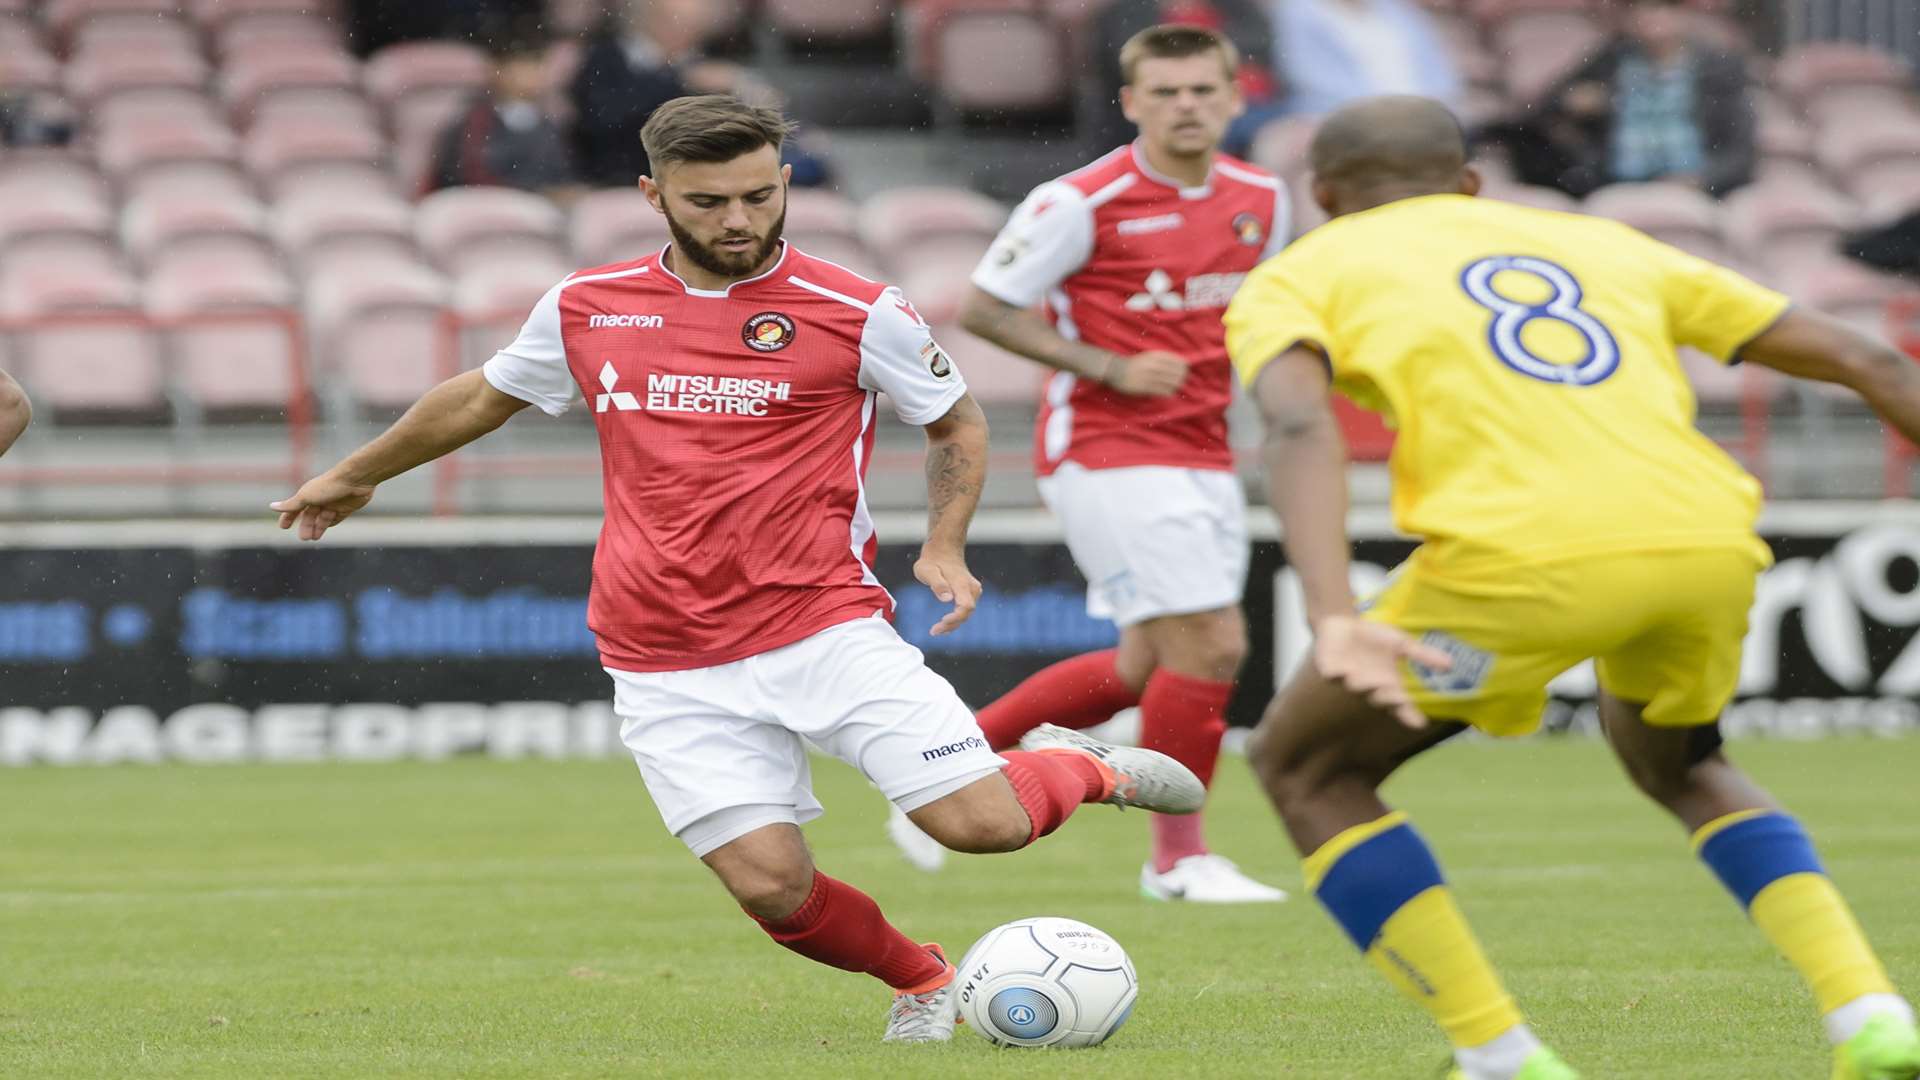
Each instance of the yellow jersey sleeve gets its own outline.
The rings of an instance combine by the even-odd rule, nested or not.
[[[1734,271],[1669,246],[1654,241],[1650,245],[1660,278],[1660,292],[1665,305],[1672,337],[1677,345],[1691,346],[1723,362],[1730,361],[1737,350],[1772,325],[1790,306],[1789,298]]]
[[[1284,253],[1258,266],[1239,287],[1224,314],[1228,354],[1244,386],[1251,387],[1260,371],[1287,349],[1301,342],[1310,343],[1330,358],[1337,353],[1337,343],[1323,316],[1324,304],[1301,285],[1292,270],[1297,261]]]

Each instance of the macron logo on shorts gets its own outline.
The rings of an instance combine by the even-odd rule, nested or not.
[[[952,743],[931,748],[922,752],[923,760],[932,761],[974,749],[984,749],[988,745],[982,737],[970,736],[968,738]]]

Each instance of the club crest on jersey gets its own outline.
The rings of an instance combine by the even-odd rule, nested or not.
[[[794,321],[786,315],[778,312],[769,311],[753,315],[745,322],[742,332],[743,341],[750,348],[758,352],[769,353],[783,349],[793,341],[796,331]]]
[[[1232,219],[1231,226],[1239,242],[1248,246],[1259,246],[1265,240],[1265,229],[1257,215],[1250,212],[1242,212]]]
[[[921,357],[927,364],[929,370],[935,378],[946,379],[952,376],[954,370],[949,358],[936,342],[930,339],[920,350]]]
[[[1451,670],[1442,671],[1415,660],[1409,660],[1408,665],[1416,677],[1431,691],[1441,694],[1467,694],[1478,690],[1486,681],[1496,660],[1493,654],[1470,645],[1444,631],[1430,630],[1421,635],[1420,642],[1447,654],[1452,661]]]

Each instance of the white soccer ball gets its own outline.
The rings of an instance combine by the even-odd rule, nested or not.
[[[1085,923],[1058,917],[1033,917],[1005,924],[988,932],[971,947],[959,965],[958,1011],[965,1024],[998,1046],[1087,1048],[1107,1040],[1127,1019],[1138,995],[1138,981],[1131,961],[1113,937]]]

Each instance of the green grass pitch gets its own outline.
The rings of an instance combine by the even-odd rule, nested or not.
[[[962,1031],[949,1046],[880,1046],[886,992],[871,979],[818,968],[771,945],[662,828],[629,762],[434,764],[0,771],[0,1077],[931,1077],[935,1076],[1437,1078],[1446,1053],[1438,1034],[1367,969],[1309,898],[1246,910],[1156,906],[1133,891],[1145,833],[1140,816],[1091,807],[1038,848],[1012,856],[958,857],[937,877],[906,868],[884,840],[879,798],[836,763],[816,766],[827,816],[809,830],[821,867],[870,891],[907,932],[961,949],[992,924],[1031,914],[1067,914],[1109,930],[1131,951],[1144,985],[1134,1018],[1110,1046],[1084,1051],[1001,1051]],[[1389,792],[1431,839],[1482,937],[1541,1033],[1591,1077],[1757,1080],[1825,1077],[1827,1056],[1808,996],[1689,853],[1680,831],[1631,794],[1599,744],[1561,740],[1446,747],[1411,765]],[[1920,988],[1919,850],[1913,821],[1920,741],[1740,744],[1735,753],[1806,819],[1834,874],[1902,985]],[[1259,876],[1298,890],[1298,866],[1238,759],[1226,760],[1211,815],[1213,843]]]

